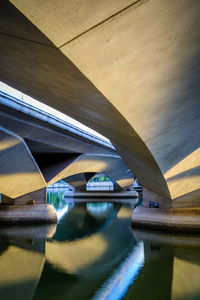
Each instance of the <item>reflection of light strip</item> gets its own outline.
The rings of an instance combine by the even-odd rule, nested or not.
[[[68,202],[65,207],[63,209],[55,211],[57,212],[57,217],[59,222],[63,216],[64,216],[66,212],[68,212],[69,207],[68,204]]]
[[[107,280],[103,286],[96,294],[92,299],[93,300],[118,300],[122,298],[125,294],[127,291],[129,287],[134,281],[144,263],[144,248],[143,243],[141,240],[134,249],[133,251],[123,263],[116,269],[111,277]]]

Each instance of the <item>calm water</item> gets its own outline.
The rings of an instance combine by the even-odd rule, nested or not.
[[[200,237],[188,235],[171,235],[163,233],[130,229],[130,217],[135,203],[124,204],[107,202],[91,203],[76,203],[71,199],[65,199],[63,191],[57,192],[48,192],[48,201],[52,203],[57,210],[59,221],[57,225],[36,226],[4,227],[0,228],[0,300],[22,300],[26,299],[39,300],[80,300],[88,299],[97,300],[110,299],[163,300],[167,299],[182,300],[200,299]]]

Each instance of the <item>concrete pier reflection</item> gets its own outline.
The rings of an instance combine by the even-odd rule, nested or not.
[[[24,226],[16,227],[0,227],[0,270],[1,268],[0,277],[0,299],[10,299],[23,300],[32,299],[35,290],[40,278],[45,261],[45,238],[53,236],[57,225],[50,225],[40,226],[42,225],[34,227],[22,227]]]
[[[134,238],[138,241],[143,241],[144,245],[145,259],[145,264],[138,279],[129,291],[126,299],[153,299],[157,300],[161,299],[172,300],[178,300],[199,299],[200,291],[199,283],[200,271],[200,239],[199,235],[177,234],[169,234],[159,233],[156,231],[147,231],[139,229],[133,231]]]

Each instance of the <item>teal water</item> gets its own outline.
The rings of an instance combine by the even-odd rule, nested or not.
[[[50,190],[48,194],[48,202],[53,204],[57,211],[59,220],[57,224],[41,226],[16,226],[0,228],[0,300],[23,300],[27,299],[40,300],[72,300],[82,300],[86,299],[99,300],[109,299],[164,300],[185,300],[200,299],[200,237],[191,235],[173,235],[161,232],[156,232],[132,229],[130,225],[131,214],[134,206],[134,199],[130,203],[108,202],[75,202],[71,199],[65,197],[64,190]]]

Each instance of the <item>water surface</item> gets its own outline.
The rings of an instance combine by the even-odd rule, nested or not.
[[[135,203],[133,199],[130,203],[124,203],[104,201],[98,202],[75,202],[71,199],[66,198],[63,191],[48,191],[48,201],[52,203],[57,210],[59,221],[57,225],[33,226],[22,226],[0,227],[0,300],[21,300],[25,299],[42,300],[52,299],[61,300],[83,300],[90,299],[101,300],[105,299],[168,300],[185,300],[200,299],[200,237],[189,235],[177,235],[132,229],[130,225],[131,214]]]

